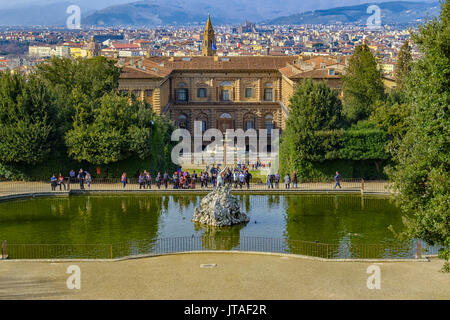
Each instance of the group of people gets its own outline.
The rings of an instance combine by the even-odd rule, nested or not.
[[[188,171],[182,171],[181,168],[171,176],[166,172],[156,174],[154,182],[158,189],[164,188],[168,190],[169,184],[173,184],[173,189],[195,189],[198,182],[201,188],[208,188],[208,184],[214,188],[221,183],[228,186],[242,189],[245,185],[249,190],[252,177],[247,166],[239,164],[233,168],[226,168],[221,171],[219,166],[206,167],[206,170],[202,171],[197,174],[195,170],[191,175]],[[90,191],[92,180],[91,174],[87,171],[80,169],[77,175],[73,169],[69,173],[69,177],[65,178],[60,172],[57,178],[54,173],[51,178],[51,190],[55,192],[58,186],[61,192],[63,187],[65,191],[70,189],[70,184],[78,181],[80,185],[80,190],[85,190],[85,183]],[[153,179],[151,173],[145,170],[139,174],[138,179],[139,189],[151,189],[153,184]],[[285,189],[298,188],[298,177],[296,171],[293,171],[292,175],[286,174],[284,178]],[[279,173],[274,174],[270,171],[267,177],[267,185],[268,189],[279,188],[281,177]],[[334,190],[338,187],[342,190],[340,173],[336,171],[336,175],[334,177],[335,183]],[[125,189],[129,181],[125,172],[121,177],[122,188]]]
[[[74,170],[71,170],[67,178],[62,175],[62,173],[59,173],[57,178],[55,174],[53,174],[50,180],[51,182],[51,187],[52,191],[56,191],[58,185],[61,192],[63,187],[65,192],[66,190],[70,190],[70,185],[78,180],[81,190],[85,190],[85,183],[90,191],[91,186],[92,178],[89,172],[82,169],[80,169],[77,175]],[[66,185],[66,180],[67,182],[67,188]]]
[[[267,183],[268,189],[274,189],[274,185],[278,190],[281,177],[280,175],[277,171],[276,175],[270,172],[267,176]],[[296,171],[292,172],[292,177],[288,174],[285,175],[284,179],[285,189],[289,189],[291,188],[291,184],[292,182],[292,187],[298,188],[298,177],[296,173]]]
[[[223,181],[230,186],[232,185],[236,188],[240,187],[241,189],[246,185],[249,190],[252,176],[246,166],[242,165],[234,168],[227,168],[221,171],[219,167],[212,166],[210,169],[208,165],[205,170],[198,173],[194,170],[192,174],[187,171],[182,171],[181,168],[170,176],[167,172],[157,174],[153,180],[152,174],[146,171],[139,174],[138,179],[139,189],[151,189],[153,181],[158,189],[164,188],[168,189],[169,185],[173,185],[173,189],[195,189],[199,183],[202,189],[211,186],[214,188],[218,186],[218,181]],[[128,182],[127,174],[123,173],[121,178],[122,188],[125,189]]]
[[[245,185],[250,190],[250,184],[252,176],[247,167],[238,165],[233,168],[226,168],[220,171],[219,167],[213,167],[210,172],[211,174],[211,182],[213,185],[215,187],[222,183],[231,187],[238,188],[242,189]],[[208,186],[209,175],[207,171],[203,172],[201,177],[202,183],[202,188]]]
[[[268,189],[274,189],[274,185],[278,190],[281,178],[280,174],[278,172],[274,174],[270,172],[267,176],[267,183]],[[296,171],[293,171],[292,176],[288,174],[285,175],[284,179],[285,189],[290,189],[291,187],[291,183],[293,188],[298,188],[298,177]],[[340,174],[337,170],[335,177],[334,175],[335,184],[334,188],[335,190],[338,186],[341,190],[342,189],[342,185],[341,187],[340,183],[342,179]]]

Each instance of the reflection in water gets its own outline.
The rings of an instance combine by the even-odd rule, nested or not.
[[[240,240],[240,231],[244,228],[246,224],[242,224],[220,228],[212,226],[208,226],[197,223],[194,223],[194,227],[195,231],[203,231],[202,240],[203,248],[210,250],[231,250],[239,246]]]
[[[40,198],[0,203],[0,238],[7,240],[11,243],[122,244],[121,252],[132,254],[137,252],[153,250],[155,238],[193,237],[201,239],[201,248],[213,250],[230,250],[242,246],[243,238],[254,237],[285,239],[290,252],[301,253],[310,250],[296,240],[300,240],[330,244],[322,249],[330,254],[345,247],[356,256],[356,244],[376,244],[393,245],[398,243],[388,229],[389,225],[393,225],[396,230],[402,230],[401,214],[394,200],[388,198],[364,197],[357,195],[238,195],[239,203],[252,220],[247,224],[220,229],[195,225],[191,220],[194,209],[199,204],[202,197],[197,195],[98,195],[94,196],[73,196],[65,198]]]

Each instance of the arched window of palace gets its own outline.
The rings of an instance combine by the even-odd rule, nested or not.
[[[207,126],[208,118],[206,114],[202,113],[201,114],[197,116],[197,122],[201,122],[201,128],[203,134],[207,129]]]
[[[222,119],[232,119],[232,115],[228,113],[224,113],[219,117]]]
[[[246,131],[252,129],[256,129],[255,117],[253,114],[249,113],[245,115],[243,120],[244,124],[244,131]]]
[[[178,127],[182,129],[187,129],[188,119],[188,118],[185,114],[181,114],[181,116],[180,114],[177,121],[178,123]]]
[[[207,96],[207,89],[203,87],[199,88],[197,88],[197,97],[200,98],[206,98]]]

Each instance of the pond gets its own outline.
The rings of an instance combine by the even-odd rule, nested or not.
[[[60,197],[34,198],[0,203],[0,240],[7,240],[8,244],[113,245],[110,250],[106,247],[99,249],[104,256],[119,256],[155,252],[155,239],[166,239],[167,243],[158,243],[158,252],[186,251],[212,249],[284,252],[318,255],[317,250],[324,250],[325,247],[318,249],[313,243],[328,244],[326,257],[343,256],[343,248],[355,252],[358,246],[373,245],[382,246],[382,253],[373,253],[377,256],[385,256],[387,249],[395,249],[405,244],[398,241],[388,227],[392,225],[396,231],[401,231],[403,227],[400,211],[393,198],[353,195],[238,195],[241,206],[251,219],[248,224],[223,228],[209,228],[195,224],[190,220],[195,207],[199,206],[202,195],[105,195],[99,195]],[[397,256],[411,255],[410,247],[404,247]],[[309,248],[303,247],[309,243],[314,245]]]

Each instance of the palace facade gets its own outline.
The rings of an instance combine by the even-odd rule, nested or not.
[[[215,51],[215,35],[209,16],[204,35],[202,56],[170,57],[150,57],[119,59],[118,64],[123,69],[119,84],[119,90],[134,94],[150,103],[157,114],[164,114],[170,117],[178,127],[187,129],[193,133],[195,120],[202,122],[202,130],[217,128],[223,131],[230,129],[270,129],[275,128],[284,129],[286,119],[289,113],[289,101],[297,85],[305,78],[311,78],[318,81],[326,81],[331,88],[341,89],[341,77],[346,63],[344,58],[319,56],[216,56]]]

